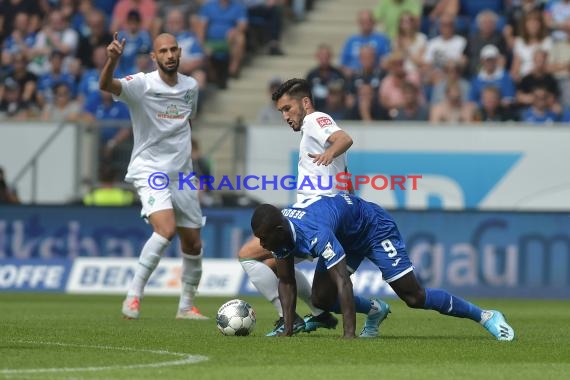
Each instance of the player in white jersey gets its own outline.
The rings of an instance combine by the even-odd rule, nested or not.
[[[282,84],[272,95],[272,99],[285,120],[294,132],[302,132],[299,152],[297,198],[299,202],[307,197],[322,194],[333,194],[341,191],[337,188],[346,187],[344,183],[337,187],[336,174],[347,171],[346,152],[353,142],[350,136],[339,127],[329,115],[316,111],[313,104],[310,84],[305,79],[290,79]],[[268,333],[267,336],[276,336],[283,328],[283,313],[278,292],[278,279],[275,273],[276,267],[275,260],[270,252],[262,248],[258,238],[253,237],[240,249],[238,256],[241,264],[251,281],[264,297],[274,305],[280,317],[276,322],[274,330]],[[314,307],[311,302],[311,285],[304,275],[296,270],[297,287],[299,296],[311,309],[311,314],[302,319],[298,315],[295,322],[295,332],[304,331],[309,332],[321,327],[334,329],[339,321],[330,313]],[[309,178],[311,185],[305,182],[303,187],[303,178]],[[329,178],[332,178],[333,186],[329,189]],[[318,185],[319,175],[322,186]]]
[[[202,274],[202,246],[200,234],[203,219],[197,192],[189,189],[179,190],[178,172],[192,173],[191,148],[191,118],[196,114],[198,95],[198,85],[195,79],[178,73],[181,51],[174,36],[165,33],[155,37],[151,57],[158,69],[148,74],[140,73],[120,79],[113,78],[113,74],[125,46],[125,39],[119,41],[116,32],[114,38],[107,48],[108,59],[101,73],[99,84],[101,90],[112,93],[115,100],[121,100],[128,105],[133,126],[134,144],[126,180],[134,184],[142,203],[141,215],[147,219],[153,228],[153,233],[142,248],[134,277],[128,288],[127,296],[122,307],[123,317],[136,320],[140,315],[140,304],[146,283],[177,232],[180,237],[183,261],[181,279],[182,286],[176,319],[206,319],[194,305],[194,299]]]

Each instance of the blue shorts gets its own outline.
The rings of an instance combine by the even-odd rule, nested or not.
[[[354,273],[358,268],[362,261],[366,258],[379,268],[385,281],[389,283],[394,281],[413,271],[413,266],[406,251],[406,247],[395,223],[387,226],[385,218],[381,224],[379,219],[364,240],[369,241],[368,248],[360,251],[355,251],[345,250],[346,263],[350,273]],[[319,256],[316,266],[316,271],[323,272],[327,271],[327,267],[324,259]]]

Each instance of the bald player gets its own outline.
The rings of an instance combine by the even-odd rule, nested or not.
[[[153,227],[153,233],[142,248],[135,273],[122,306],[122,315],[128,319],[138,319],[145,286],[176,233],[180,237],[182,252],[181,294],[176,319],[206,319],[194,305],[194,299],[202,274],[202,247],[200,233],[203,222],[197,191],[190,190],[188,186],[179,191],[178,173],[192,174],[191,147],[191,118],[197,113],[198,85],[197,80],[178,72],[181,50],[174,36],[166,33],[158,35],[153,42],[153,49],[150,55],[158,70],[148,73],[140,73],[120,79],[113,78],[113,74],[125,47],[125,39],[119,40],[116,32],[114,39],[107,47],[107,60],[100,77],[99,84],[100,89],[111,93],[114,99],[125,102],[129,109],[133,128],[134,146],[125,180],[133,184],[136,189],[142,204],[141,216]]]

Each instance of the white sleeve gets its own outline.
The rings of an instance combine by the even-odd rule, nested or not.
[[[128,75],[120,79],[121,85],[121,92],[119,96],[113,95],[114,100],[118,99],[128,104],[135,100],[139,100],[144,93],[145,87],[145,75],[143,72],[133,75]]]
[[[322,147],[326,146],[329,136],[335,132],[341,129],[329,115],[323,114],[320,116],[316,117],[314,121],[311,121],[313,127],[308,129],[310,136],[317,140]]]

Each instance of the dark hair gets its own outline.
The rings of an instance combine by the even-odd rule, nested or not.
[[[262,204],[256,208],[251,219],[251,227],[254,232],[259,229],[262,225],[266,225],[271,227],[275,227],[280,224],[282,219],[282,215],[280,211],[274,206],[270,204]]]
[[[307,97],[313,101],[312,95],[311,86],[307,80],[297,78],[293,78],[281,84],[277,89],[272,95],[272,101],[277,102],[282,96],[286,95],[299,100],[305,97]]]

